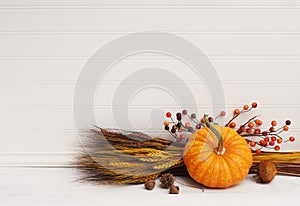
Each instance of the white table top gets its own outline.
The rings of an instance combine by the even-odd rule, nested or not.
[[[213,189],[205,189],[204,193],[201,190],[177,184],[180,188],[180,195],[170,195],[167,190],[157,187],[152,191],[145,190],[143,185],[109,186],[93,185],[89,183],[81,183],[75,180],[79,177],[76,170],[72,168],[26,168],[0,167],[0,199],[1,205],[65,205],[79,206],[94,205],[182,205],[201,205],[205,204],[214,205],[259,205],[263,204],[274,205],[299,205],[300,178],[279,176],[270,184],[257,184],[252,178],[253,175],[249,175],[247,179],[240,184],[232,188],[219,190]],[[186,181],[190,181],[186,178],[180,178],[176,178],[181,182]]]

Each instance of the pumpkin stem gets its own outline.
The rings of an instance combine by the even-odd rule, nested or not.
[[[223,141],[222,137],[220,133],[215,127],[208,119],[208,115],[204,115],[205,124],[213,133],[214,134],[215,134],[219,141],[218,144],[218,146],[215,150],[218,155],[223,155],[225,151],[224,144],[223,146]]]

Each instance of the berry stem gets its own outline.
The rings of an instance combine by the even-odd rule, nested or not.
[[[227,127],[230,123],[240,115],[244,113],[249,112],[254,108],[252,107],[251,106],[248,110],[244,110],[244,109],[240,112],[239,113],[234,115],[225,126]]]
[[[258,115],[255,116],[250,119],[245,123],[241,126],[245,126],[252,121],[258,117]]]

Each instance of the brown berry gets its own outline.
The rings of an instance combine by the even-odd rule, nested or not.
[[[169,193],[172,194],[179,194],[179,187],[174,185],[173,183],[170,187]]]
[[[194,113],[192,113],[191,116],[191,118],[195,119],[196,118],[196,114]]]
[[[290,120],[286,120],[285,124],[287,125],[291,125],[291,121]]]
[[[269,183],[273,180],[277,173],[277,170],[275,164],[270,160],[264,160],[259,164],[258,169],[258,173],[259,179],[257,181],[260,183]]]
[[[147,190],[153,190],[155,186],[155,181],[153,180],[150,180],[146,181],[144,185]]]

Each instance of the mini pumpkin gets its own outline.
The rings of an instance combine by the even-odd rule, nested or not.
[[[215,188],[226,188],[237,184],[246,178],[253,161],[252,153],[247,144],[244,138],[239,135],[236,131],[228,127],[224,127],[210,123],[208,120],[207,115],[204,116],[206,126],[192,134],[187,143],[184,150],[184,157],[183,155],[184,162],[191,177],[196,181],[208,187]]]

